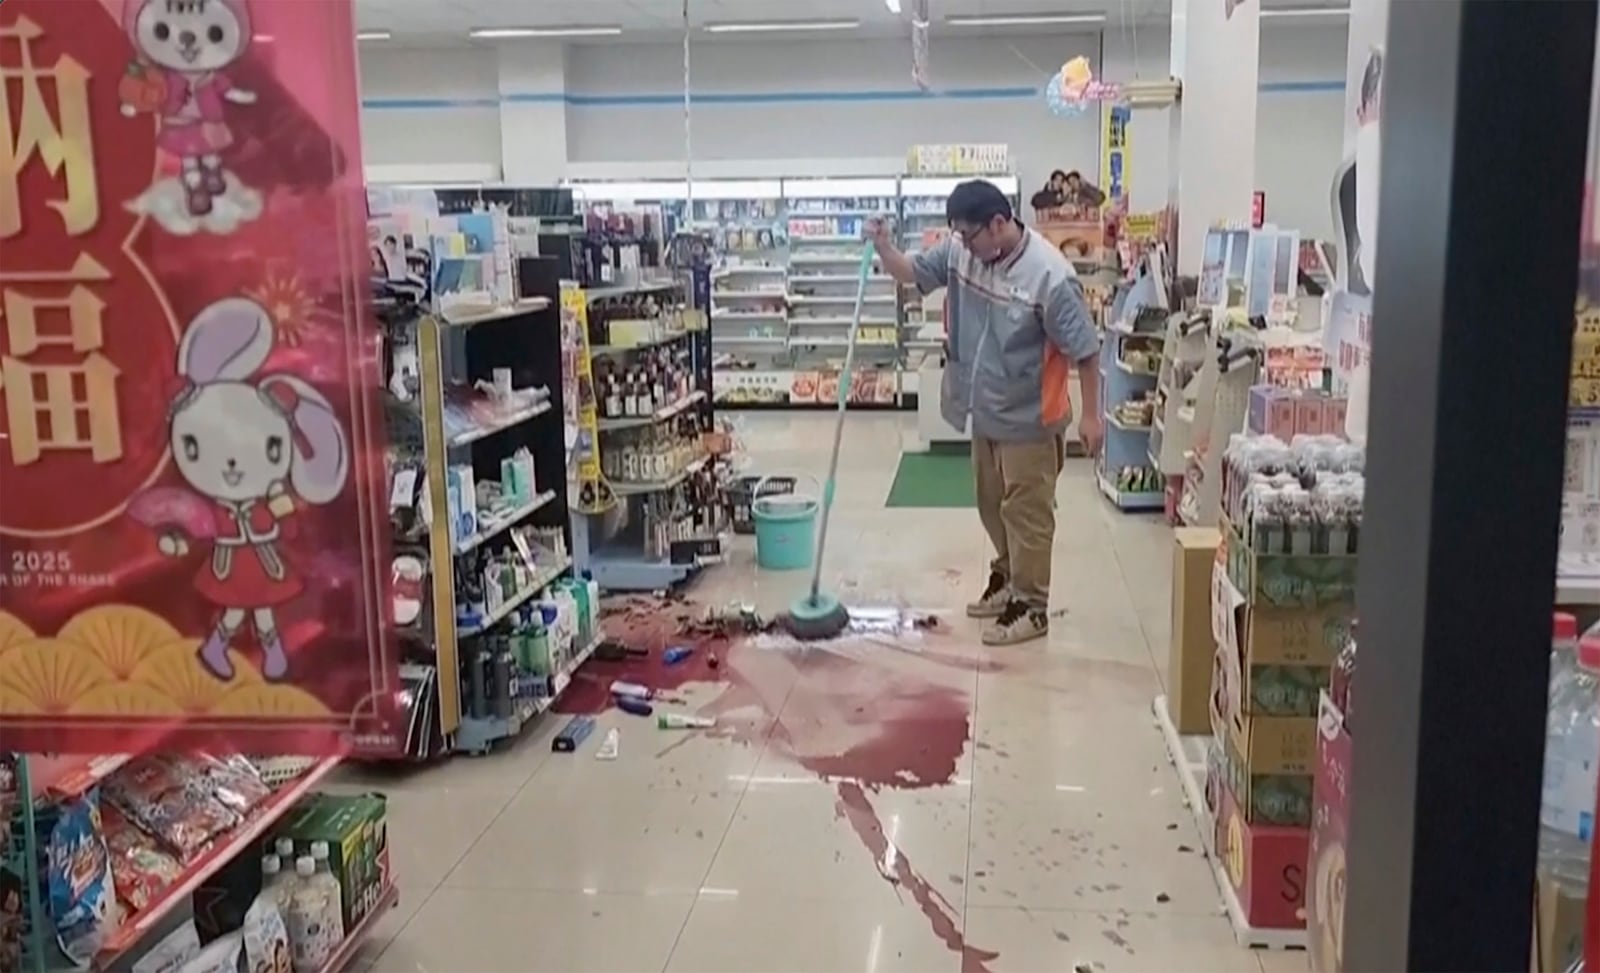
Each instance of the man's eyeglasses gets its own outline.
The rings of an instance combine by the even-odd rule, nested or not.
[[[970,231],[957,228],[953,229],[952,234],[969,250],[977,246],[981,237],[991,229],[990,224],[986,224]]]

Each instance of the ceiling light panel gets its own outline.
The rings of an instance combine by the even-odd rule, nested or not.
[[[850,30],[859,27],[861,21],[852,19],[830,19],[826,20],[729,22],[716,22],[704,24],[704,31],[711,33],[749,33]]]
[[[469,31],[469,37],[476,39],[504,39],[587,36],[609,36],[622,34],[621,25],[564,25],[544,27],[510,27],[476,28]]]
[[[1260,17],[1266,19],[1310,17],[1349,17],[1349,7],[1302,7],[1300,8],[1262,8],[1259,12]]]
[[[1064,25],[1104,25],[1106,17],[1098,14],[1056,14],[1038,13],[1036,14],[1006,14],[952,15],[945,17],[945,24],[952,26],[970,27],[999,26]]]

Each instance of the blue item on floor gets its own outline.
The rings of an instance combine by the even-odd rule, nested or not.
[[[812,566],[815,549],[815,522],[822,503],[819,496],[801,493],[796,483],[796,492],[763,496],[759,482],[752,492],[751,510],[755,526],[758,567],[769,570],[801,570]]]

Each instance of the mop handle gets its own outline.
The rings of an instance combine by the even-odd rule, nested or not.
[[[858,334],[863,314],[865,295],[874,253],[872,245],[868,244],[863,252],[860,265],[857,294],[847,340],[846,356],[839,382],[837,416],[828,473],[824,486],[824,498],[810,596],[814,604],[819,598],[821,573],[832,504],[834,498],[836,478],[853,369],[853,364]]]

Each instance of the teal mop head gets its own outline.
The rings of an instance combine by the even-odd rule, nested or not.
[[[849,625],[848,610],[831,594],[814,592],[795,601],[787,613],[779,616],[777,620],[778,624],[793,637],[805,641],[824,640],[839,636]]]

